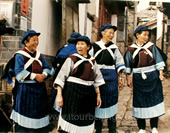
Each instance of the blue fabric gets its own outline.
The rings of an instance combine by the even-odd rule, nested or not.
[[[30,72],[24,69],[25,70],[23,70],[19,73],[16,75],[16,78],[19,83],[23,78],[27,78],[24,76],[27,75],[27,77],[30,73]]]
[[[24,56],[20,54],[16,54],[15,59],[15,67],[14,68],[15,76],[23,70],[24,70]]]
[[[162,84],[159,78],[159,73],[158,71],[155,71],[151,72],[145,73],[147,77],[148,78],[144,80],[141,75],[141,73],[134,73],[133,76],[133,88],[134,86],[133,95],[133,105],[134,107],[138,107],[142,108],[151,107],[156,105],[162,102],[163,102],[163,95]]]
[[[31,118],[41,118],[46,116],[48,112],[48,102],[47,91],[45,86],[45,82],[41,83],[31,83],[33,84],[27,83],[22,83],[18,84],[17,89],[17,94],[15,98],[14,99],[14,107],[13,105],[14,110],[20,114],[21,115]]]
[[[102,102],[102,104],[100,108],[105,108],[110,107],[114,105],[118,102],[118,76],[116,70],[110,69],[100,69],[104,79],[105,83],[104,85],[100,86],[100,90]]]
[[[105,119],[110,118],[116,115],[117,111],[117,108],[118,104],[116,104],[112,106],[107,108],[96,108],[95,111],[95,116],[96,118]]]
[[[148,27],[143,25],[141,25],[137,27],[133,34],[136,38],[136,34],[142,31],[150,31],[152,30],[148,29]]]
[[[76,40],[76,44],[78,40],[79,41],[84,41],[88,44],[86,45],[91,45],[90,39],[86,36],[79,36]]]
[[[13,109],[16,113],[17,114],[17,118],[11,118],[15,121],[16,120],[24,120],[25,118],[30,120],[30,121],[26,121],[26,126],[24,127],[34,128],[30,126],[30,124],[31,120],[34,119],[40,123],[40,126],[46,126],[49,122],[46,118],[48,111],[48,100],[46,87],[45,82],[39,83],[20,83],[16,82],[15,84],[14,91],[14,100]],[[24,69],[24,63],[25,63],[23,55],[19,54],[16,54],[15,59],[15,67],[14,72],[15,70],[15,75],[19,75],[22,73],[22,76],[24,76],[22,72],[27,71],[27,70]],[[47,72],[48,76],[51,73],[50,70],[51,69],[49,64],[47,62],[41,54],[42,64],[42,69]],[[30,78],[28,75],[27,80],[24,80],[24,82],[31,80],[28,78]],[[29,71],[30,74],[33,71]]]
[[[58,55],[57,54],[56,58],[60,57],[61,58],[66,58],[71,55],[78,52],[77,51],[77,50],[75,45],[73,44],[68,44],[66,47],[62,48]]]
[[[70,35],[70,37],[67,41],[68,43],[75,44],[76,38],[79,38],[77,37],[81,36],[81,34],[77,32],[72,32]]]
[[[14,71],[13,69],[9,69],[8,76],[7,75],[6,80],[8,83],[9,84],[13,83],[12,79]]]
[[[72,32],[70,35],[71,38],[79,38],[77,37],[81,36],[81,34],[77,32]]]
[[[157,64],[164,61],[163,60],[163,59],[161,55],[156,46],[157,45],[153,45],[152,48],[152,50],[153,56],[155,60],[155,64]]]
[[[41,33],[37,33],[37,32],[33,30],[29,30],[29,31],[25,33],[21,41],[23,45],[24,43],[24,42],[30,35],[30,37],[35,35],[39,36],[40,34]]]
[[[105,30],[106,29],[113,28],[115,32],[117,29],[117,27],[112,25],[108,23],[103,25],[102,25],[99,31],[99,36],[102,37],[102,36],[101,32]]]

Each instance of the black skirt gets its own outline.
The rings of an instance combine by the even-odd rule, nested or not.
[[[63,102],[64,102],[61,114],[62,118],[66,121],[72,124],[79,126],[84,126],[91,125],[94,121],[95,108],[97,103],[96,99],[97,99],[94,86],[88,86],[76,83],[70,82],[66,82],[66,83],[63,89]]]

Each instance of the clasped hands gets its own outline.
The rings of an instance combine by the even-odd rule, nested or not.
[[[41,83],[42,82],[43,82],[46,77],[46,75],[44,74],[36,74],[35,78],[37,82]]]

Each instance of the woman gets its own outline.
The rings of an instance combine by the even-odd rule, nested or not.
[[[22,42],[25,46],[26,47],[16,53],[15,58],[15,65],[14,70],[16,79],[14,91],[14,96],[13,101],[14,99],[13,109],[11,114],[11,118],[15,123],[15,131],[18,132],[48,132],[49,116],[47,115],[48,107],[48,103],[47,92],[44,80],[45,80],[50,73],[50,67],[49,65],[40,52],[36,50],[39,43],[39,41],[38,37],[40,34],[33,30],[31,30],[27,32],[23,35]]]
[[[72,55],[67,58],[56,78],[54,82],[54,86],[57,90],[57,103],[62,109],[60,113],[60,115],[58,125],[58,129],[66,132],[73,133],[92,133],[94,129],[94,119],[95,107],[99,108],[101,105],[101,101],[99,87],[100,85],[104,84],[104,80],[103,79],[100,71],[93,57],[92,57],[88,54],[89,48],[90,50],[91,44],[89,38],[85,36],[81,36],[76,39],[76,43],[77,53]]]
[[[137,122],[139,129],[139,133],[145,133],[146,124],[145,119],[150,119],[151,129],[152,133],[158,133],[157,129],[158,125],[158,117],[164,114],[165,112],[163,94],[162,85],[161,81],[165,79],[163,75],[163,70],[165,65],[161,56],[158,50],[154,44],[148,41],[150,32],[150,28],[149,30],[148,27],[142,25],[138,27],[137,27],[134,33],[134,35],[137,39],[136,43],[135,43],[128,47],[128,49],[125,55],[125,59],[126,69],[125,71],[127,79],[127,85],[132,88],[133,86],[133,117],[137,118]],[[133,72],[133,84],[129,76],[131,72]]]
[[[81,37],[81,34],[77,32],[73,32],[70,34],[70,38],[66,41],[69,42],[57,51],[56,56],[52,64],[54,71],[55,74],[54,74],[53,78],[55,79],[62,66],[65,61],[67,57],[75,53],[77,53],[77,50],[75,44],[72,43],[75,43],[75,39],[79,37],[80,35]]]
[[[125,66],[123,58],[118,48],[112,41],[114,37],[114,34],[117,29],[117,27],[110,24],[104,24],[100,29],[99,34],[101,38],[101,40],[97,42],[93,45],[93,49],[90,51],[91,55],[95,57],[97,63],[101,71],[106,84],[100,86],[100,90],[101,94],[102,104],[100,108],[97,108],[95,113],[96,119],[95,123],[96,133],[101,133],[102,131],[102,119],[107,119],[108,123],[109,133],[116,133],[116,115],[117,111],[118,93],[118,83],[121,88],[123,84],[122,79],[122,70],[124,70]]]

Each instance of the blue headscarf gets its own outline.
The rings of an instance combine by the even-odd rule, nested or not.
[[[115,32],[117,29],[117,27],[112,25],[108,23],[106,24],[105,24],[102,26],[101,27],[99,31],[99,36],[102,37],[102,36],[101,32],[105,30],[106,29],[108,29],[113,28]]]
[[[142,31],[150,31],[152,30],[148,29],[148,27],[143,25],[141,25],[137,27],[133,34],[136,38],[136,34]]]
[[[66,58],[71,55],[78,52],[77,51],[75,44],[74,46],[75,42],[75,41],[79,36],[80,38],[81,34],[77,32],[73,32],[70,34],[70,38],[67,40],[68,44],[68,45],[62,48],[61,48],[59,53],[56,57],[56,58],[60,57],[61,58]]]

